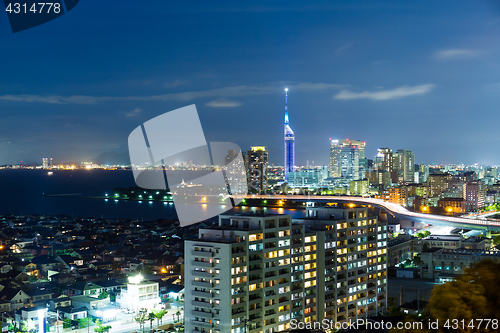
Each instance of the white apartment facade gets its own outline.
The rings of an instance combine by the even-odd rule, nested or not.
[[[129,277],[129,282],[126,289],[122,289],[121,294],[117,296],[116,302],[122,307],[137,311],[141,309],[153,309],[159,306],[161,299],[159,295],[159,283],[153,281],[143,280],[141,275]]]

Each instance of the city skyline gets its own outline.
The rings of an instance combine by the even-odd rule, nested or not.
[[[294,131],[301,136],[296,144],[297,164],[328,164],[328,138],[356,137],[368,141],[367,156],[374,156],[380,147],[412,150],[418,158],[417,163],[431,163],[500,164],[499,159],[488,152],[497,142],[494,125],[497,121],[498,55],[499,9],[490,2],[431,3],[360,2],[347,5],[324,3],[305,5],[293,2],[281,5],[260,3],[249,5],[222,3],[214,7],[200,2],[195,7],[178,3],[162,4],[138,9],[125,2],[117,9],[104,2],[99,12],[89,3],[80,3],[77,9],[59,19],[13,35],[6,20],[0,21],[0,32],[8,50],[0,56],[4,63],[0,88],[0,104],[4,129],[0,137],[0,164],[38,161],[46,155],[60,161],[88,160],[108,151],[126,152],[126,135],[139,124],[169,110],[196,103],[209,141],[231,141],[244,148],[261,144],[268,146],[271,164],[281,164],[283,148],[280,132],[283,88],[288,87],[294,94]],[[166,13],[165,20],[150,20],[160,12]],[[108,18],[104,12],[117,12],[117,17]],[[262,142],[262,133],[266,133],[266,142]],[[38,57],[30,57],[34,49]]]
[[[0,302],[3,332],[200,333],[245,333],[371,331],[425,332],[462,330],[471,332],[495,331],[500,321],[500,289],[491,288],[500,278],[500,158],[496,152],[500,78],[500,4],[491,0],[475,1],[455,0],[407,2],[388,0],[253,2],[105,1],[64,0],[52,3],[4,1],[5,11],[0,14],[2,45],[0,77]]]

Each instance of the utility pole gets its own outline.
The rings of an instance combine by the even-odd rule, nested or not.
[[[419,294],[419,290],[417,287],[417,313],[421,312],[420,311],[420,303]]]

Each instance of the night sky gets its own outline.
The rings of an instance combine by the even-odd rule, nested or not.
[[[372,158],[380,147],[412,150],[418,163],[465,163],[500,164],[499,144],[500,98],[500,6],[491,1],[314,1],[246,1],[241,3],[234,1],[110,1],[84,0],[68,13],[49,23],[18,33],[12,33],[5,13],[0,13],[0,164],[27,162],[41,163],[41,157],[53,157],[56,162],[88,160],[108,151],[126,152],[128,134],[140,124],[165,112],[195,103],[208,141],[227,141],[236,143],[246,151],[250,145],[267,145],[272,163],[283,164],[283,138],[284,88],[288,86],[290,124],[296,135],[296,164],[328,164],[330,138],[348,138],[367,141],[366,157]]]

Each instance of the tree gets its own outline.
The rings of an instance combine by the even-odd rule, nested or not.
[[[71,319],[67,318],[66,317],[63,321],[63,328],[70,328],[71,326]]]
[[[426,230],[422,231],[421,231],[415,234],[415,236],[419,238],[420,239],[428,237],[431,233],[430,231]]]
[[[148,319],[150,322],[150,330],[152,330],[152,324],[153,322],[156,318],[155,314],[152,312],[151,311],[148,315]]]
[[[94,328],[94,331],[98,333],[104,333],[109,332],[112,327],[111,325],[102,325],[102,322],[98,327]]]
[[[152,314],[154,315],[156,320],[157,320],[157,326],[161,325],[160,324],[160,320],[162,324],[162,319],[165,315],[167,312],[167,311],[163,309],[161,310],[152,310]]]
[[[432,316],[439,318],[444,315],[448,315],[448,318],[467,319],[480,318],[500,318],[500,286],[498,282],[500,279],[500,264],[491,260],[484,260],[473,265],[465,271],[463,275],[458,277],[455,281],[436,287],[429,302],[429,310]],[[442,308],[445,300],[448,310]]]
[[[98,297],[100,299],[105,299],[109,297],[109,293],[105,291],[104,291],[100,293]]]
[[[147,265],[143,267],[142,272],[145,275],[150,275],[154,273],[152,267],[149,265]]]
[[[138,315],[134,318],[135,321],[139,323],[142,328],[143,333],[144,331],[144,324],[148,319],[147,314],[146,316],[146,311],[141,310]]]
[[[78,319],[79,324],[79,328],[87,328],[92,322],[92,320],[88,317],[84,318]]]
[[[177,317],[177,321],[179,322],[180,320],[180,316],[181,312],[178,310],[176,313]]]
[[[421,253],[419,253],[415,255],[413,259],[413,262],[415,266],[420,266],[421,260]]]
[[[423,316],[424,324],[430,321],[439,323],[439,328],[437,332],[455,332],[472,333],[497,332],[498,328],[494,329],[491,325],[486,329],[485,325],[478,328],[476,324],[469,326],[472,319],[474,324],[479,319],[489,318],[494,319],[500,318],[500,286],[498,282],[500,279],[500,264],[491,260],[484,260],[473,265],[465,271],[463,275],[459,276],[453,281],[435,287],[432,294]],[[466,324],[458,330],[448,330],[444,326],[447,321],[457,319],[460,324],[463,320]],[[394,330],[397,332],[417,332],[417,330]],[[420,332],[429,332],[425,326],[423,331],[418,330]],[[416,320],[409,318],[409,321]]]

